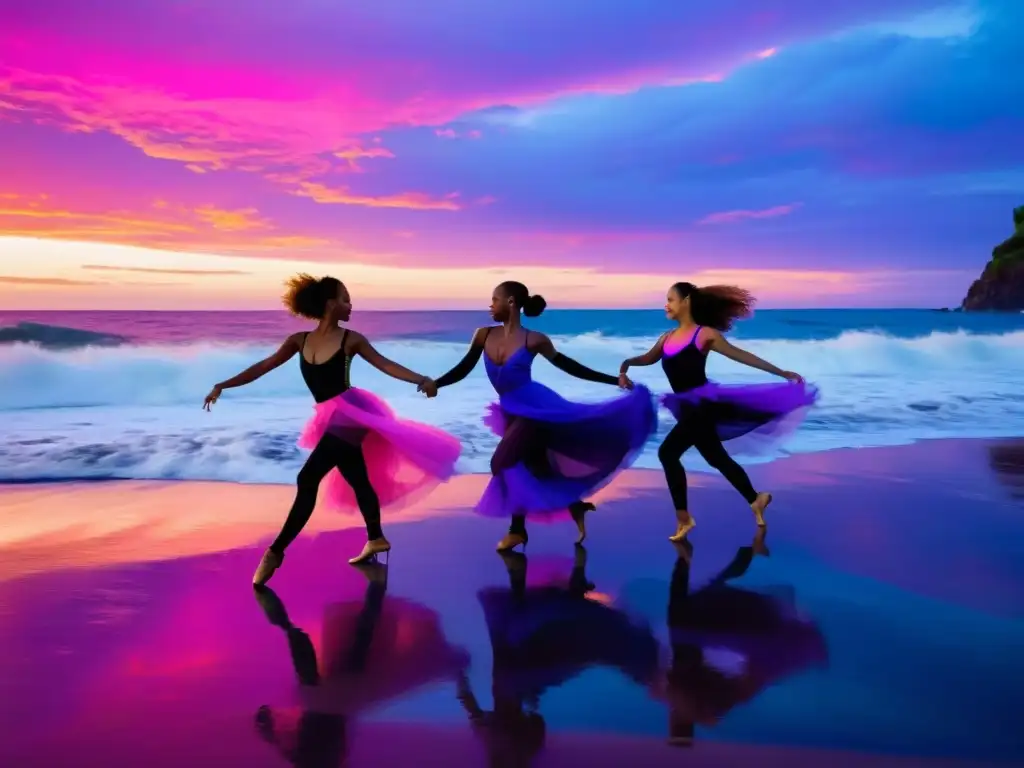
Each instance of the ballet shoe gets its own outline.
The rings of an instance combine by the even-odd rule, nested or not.
[[[522,544],[524,551],[528,542],[528,534],[508,533],[498,543],[496,549],[499,553],[508,552],[514,549]]]
[[[253,576],[253,587],[259,587],[265,585],[282,564],[284,557],[275,553],[271,549],[267,549],[262,558]]]
[[[359,555],[348,560],[349,564],[354,565],[359,565],[373,561],[375,562],[378,555],[389,552],[391,548],[391,544],[383,537],[367,541]]]
[[[572,519],[576,524],[579,534],[575,544],[581,544],[585,541],[587,534],[585,518],[588,513],[596,510],[596,506],[589,502],[584,502],[580,501],[568,506]]]
[[[767,526],[764,517],[764,513],[771,502],[773,497],[771,493],[764,492],[758,494],[757,499],[750,505],[755,517],[756,524],[760,527]]]

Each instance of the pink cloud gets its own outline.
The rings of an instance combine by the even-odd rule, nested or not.
[[[774,218],[791,214],[803,204],[798,202],[759,210],[747,210],[743,209],[712,213],[699,220],[696,224],[705,225],[711,225],[733,223],[745,220]]]

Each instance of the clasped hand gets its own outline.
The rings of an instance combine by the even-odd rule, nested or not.
[[[417,386],[417,391],[422,392],[429,398],[437,397],[438,391],[438,387],[433,379],[427,378]]]

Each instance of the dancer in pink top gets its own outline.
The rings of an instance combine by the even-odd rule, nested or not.
[[[669,539],[679,542],[696,523],[688,508],[686,475],[681,463],[682,454],[692,446],[740,492],[751,507],[758,526],[765,526],[764,513],[773,496],[755,490],[747,474],[724,449],[723,442],[744,438],[761,443],[761,448],[792,433],[808,408],[816,402],[819,393],[796,373],[785,371],[728,342],[724,336],[736,320],[750,315],[754,300],[748,292],[725,285],[700,288],[689,283],[677,283],[668,290],[665,311],[668,318],[677,322],[679,327],[662,335],[646,354],[623,361],[619,372],[624,381],[629,367],[651,365],[660,361],[674,393],[663,397],[662,403],[678,421],[661,445],[658,452],[676,511],[678,529]],[[735,361],[784,378],[787,382],[728,386],[708,381],[706,373],[707,356],[713,350]]]

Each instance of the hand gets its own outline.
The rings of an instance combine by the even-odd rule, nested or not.
[[[782,371],[782,377],[791,382],[798,383],[803,383],[804,381],[803,377],[798,374],[794,372],[788,371]]]
[[[618,379],[618,386],[623,389],[627,389],[628,390],[633,389],[634,385],[625,372],[620,372]]]
[[[219,385],[215,385],[205,399],[203,407],[205,411],[210,411],[213,404],[216,403],[222,393],[222,390]]]
[[[438,392],[438,388],[434,380],[427,378],[418,385],[417,390],[424,393],[429,398],[437,397]]]

